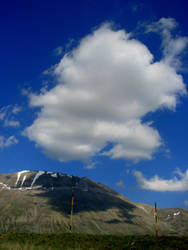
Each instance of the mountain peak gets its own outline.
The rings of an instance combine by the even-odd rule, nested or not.
[[[45,189],[51,189],[63,187],[70,187],[68,186],[73,187],[77,186],[82,178],[77,177],[72,175],[65,174],[57,172],[45,171],[44,171],[23,170],[18,172],[10,174],[2,174],[0,180],[0,188],[3,189],[12,189],[17,190],[15,189],[23,190],[40,188]]]

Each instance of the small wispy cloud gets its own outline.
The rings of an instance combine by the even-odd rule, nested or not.
[[[126,187],[123,181],[121,180],[119,181],[115,184],[117,188],[118,187],[123,189],[127,188]]]
[[[162,39],[162,48],[164,57],[163,60],[166,63],[179,70],[181,69],[181,63],[180,56],[181,52],[185,49],[188,43],[188,39],[187,37],[183,37],[177,36],[173,37],[172,32],[172,31],[176,29],[178,25],[175,19],[173,18],[162,18],[158,21],[152,23],[146,26],[146,32],[153,32],[158,33],[161,35]]]
[[[126,169],[126,173],[129,174],[130,174],[130,169]]]
[[[142,10],[144,6],[144,4],[140,2],[133,2],[132,4],[131,2],[130,8],[131,6],[131,10],[133,14],[135,13],[136,14]]]
[[[15,136],[11,136],[7,138],[3,137],[5,136],[0,136],[0,149],[2,149],[10,146],[14,144],[17,144],[18,142],[18,141]]]
[[[20,122],[18,121],[16,116],[17,116],[18,113],[22,111],[22,107],[16,104],[17,105],[9,105],[5,106],[0,109],[0,119],[2,123],[3,126],[6,127],[18,127],[20,126]]]
[[[184,203],[184,205],[188,207],[188,200],[185,200]]]
[[[21,95],[24,96],[29,96],[31,92],[31,89],[29,88],[22,88],[21,91]]]
[[[0,109],[0,119],[2,122],[5,118],[7,114],[10,107],[10,105],[2,107]]]
[[[5,114],[6,113],[2,112],[0,114],[0,120],[3,120],[5,116]]]
[[[63,53],[63,47],[62,46],[58,46],[55,50],[54,48],[53,54],[56,56],[61,56]]]
[[[186,172],[184,173],[180,171],[182,170],[178,169],[173,173],[178,175],[173,177],[175,178],[169,179],[165,179],[161,178],[157,175],[149,179],[148,179],[139,171],[134,171],[134,176],[136,177],[137,181],[138,184],[141,189],[157,191],[162,191],[160,192],[169,191],[188,191],[188,170],[184,171]]]
[[[9,120],[7,119],[5,120],[3,125],[5,126],[3,127],[19,127],[20,126],[20,122],[15,120]]]
[[[52,66],[42,72],[43,75],[45,76],[54,75],[54,70],[57,65],[52,65]]]
[[[15,128],[20,126],[20,122],[16,119],[16,115],[23,109],[18,105],[17,104],[15,105],[8,105],[0,108],[0,119],[1,123],[0,125],[3,127],[13,127]],[[18,143],[18,139],[13,135],[12,135],[8,137],[4,136],[5,135],[0,135],[0,148],[1,150],[5,148],[9,147],[14,144],[16,144]]]
[[[96,168],[96,162],[90,162],[89,164],[84,167],[89,170],[92,169]]]
[[[22,111],[22,107],[18,105],[14,105],[16,106],[13,106],[12,111],[13,114],[16,114]]]

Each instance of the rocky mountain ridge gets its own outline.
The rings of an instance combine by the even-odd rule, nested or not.
[[[30,189],[41,188],[50,188],[63,186],[70,185],[76,186],[80,180],[80,178],[75,176],[55,172],[43,171],[36,171],[24,170],[19,172],[11,174],[1,174],[0,177],[2,181],[0,183],[0,188],[10,189],[15,190],[19,189],[20,190]]]

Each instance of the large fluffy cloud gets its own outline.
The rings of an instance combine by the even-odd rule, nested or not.
[[[146,179],[140,171],[135,171],[134,174],[136,178],[140,188],[143,189],[157,191],[188,191],[188,170],[184,173],[182,173],[179,169],[177,172],[180,178],[175,177],[172,179],[163,179],[156,175],[153,177],[149,179]]]
[[[110,25],[105,24],[81,40],[80,44],[72,52],[65,55],[54,69],[53,72],[57,80],[57,85],[49,91],[38,95],[32,94],[30,97],[30,104],[34,107],[42,107],[36,120],[25,130],[25,134],[45,151],[49,156],[61,161],[78,160],[86,162],[94,156],[102,154],[114,158],[123,158],[137,161],[143,159],[152,159],[152,155],[161,146],[162,141],[157,130],[152,127],[149,123],[143,124],[142,117],[148,113],[164,107],[171,109],[175,109],[178,96],[186,92],[182,77],[176,71],[169,63],[163,60],[153,63],[153,56],[146,46],[137,40],[132,38],[130,34],[123,30],[113,30]],[[107,147],[109,141],[112,146]]]

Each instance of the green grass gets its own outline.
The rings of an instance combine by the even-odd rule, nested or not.
[[[128,249],[143,249],[141,250],[150,249],[162,249],[166,250],[173,249],[179,250],[188,249],[188,237],[164,236],[157,237],[148,235],[144,236],[126,236],[104,235],[98,235],[76,234],[67,233],[65,234],[45,234],[23,233],[5,233],[0,235],[0,249],[7,250],[41,250],[48,249],[46,250],[55,249],[85,249],[89,250],[98,249],[111,249],[115,250]]]

